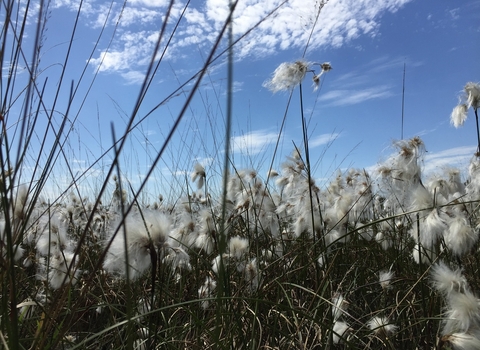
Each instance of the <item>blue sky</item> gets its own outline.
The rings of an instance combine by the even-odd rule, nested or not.
[[[233,30],[235,39],[249,32],[235,47],[233,111],[232,157],[237,168],[257,168],[263,176],[270,163],[289,95],[285,92],[273,93],[262,86],[279,64],[301,59],[308,44],[304,58],[311,62],[330,62],[334,69],[325,75],[320,89],[314,92],[308,75],[303,86],[304,110],[309,123],[310,151],[316,177],[321,181],[348,167],[371,169],[390,154],[392,142],[401,138],[402,83],[403,69],[406,65],[404,137],[421,136],[426,145],[425,171],[440,173],[445,166],[461,166],[464,170],[476,147],[475,121],[472,110],[464,127],[456,130],[449,124],[449,116],[465,83],[480,81],[480,1],[409,0],[329,0],[321,10],[317,22],[318,0],[292,0],[281,5],[281,0],[240,0],[236,10]],[[79,174],[89,167],[113,143],[110,128],[112,122],[117,136],[124,134],[126,123],[134,108],[169,2],[165,0],[134,0],[124,4],[90,0],[83,3],[56,110],[65,110],[71,80],[79,87],[70,111],[73,128],[66,144],[67,157],[75,172]],[[227,15],[228,0],[209,0],[190,2],[168,47],[137,114],[136,120],[144,119],[130,136],[121,157],[121,170],[135,189],[144,177],[190,92],[191,82],[145,118],[151,110],[200,70]],[[225,54],[210,67],[149,183],[149,199],[166,192],[172,183],[182,186],[196,161],[204,162],[210,175],[219,174],[223,158],[227,68]],[[41,56],[39,82],[48,76],[46,102],[53,105],[53,91],[59,86],[61,67],[64,61],[79,5],[78,1],[53,1],[49,8]],[[274,168],[293,150],[293,144],[302,145],[298,88],[294,91]],[[114,155],[110,152],[91,168],[78,184],[95,191]],[[186,1],[176,1],[166,31],[166,38],[172,31],[186,5]],[[54,187],[61,189],[72,182],[59,160],[59,170],[53,179]],[[24,43],[25,48],[33,45],[35,22],[32,12]],[[274,15],[264,18],[279,6]],[[160,50],[166,47],[163,39]]]

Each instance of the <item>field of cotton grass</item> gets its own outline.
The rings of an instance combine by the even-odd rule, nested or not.
[[[142,204],[139,199],[145,186],[135,188],[121,175],[121,154],[138,116],[133,112],[123,136],[113,139],[110,151],[113,161],[94,197],[83,195],[77,186],[66,187],[56,200],[45,200],[42,193],[59,157],[63,157],[69,128],[68,107],[59,123],[40,126],[39,116],[53,117],[46,106],[57,103],[43,98],[47,83],[37,78],[35,69],[41,49],[42,28],[48,19],[39,7],[36,47],[31,61],[22,57],[21,24],[14,15],[20,8],[12,1],[1,5],[8,15],[3,24],[4,47],[1,62],[10,65],[10,75],[2,78],[0,212],[0,348],[9,349],[433,349],[469,350],[480,349],[480,290],[478,240],[480,220],[480,157],[473,155],[468,169],[449,169],[441,176],[427,178],[421,173],[425,147],[420,137],[394,142],[390,156],[372,174],[362,169],[339,170],[326,186],[318,186],[311,171],[307,124],[300,109],[305,141],[275,169],[272,164],[266,174],[256,169],[238,169],[230,161],[227,141],[223,174],[199,163],[191,165],[189,180],[178,196]],[[304,59],[281,64],[264,84],[269,90],[302,97],[302,89],[318,88],[334,64],[311,62]],[[201,70],[192,77],[193,87],[177,119],[179,123],[208,67],[219,57],[226,58],[230,76],[233,63],[228,18]],[[452,110],[451,123],[459,128],[473,112],[478,123],[477,109],[480,105],[480,86],[467,82],[461,103]],[[15,96],[17,67],[31,64],[29,83]],[[24,175],[25,159],[42,159],[42,164],[27,182]],[[159,59],[153,55],[140,95],[147,91]],[[30,138],[45,134],[40,151],[29,148]],[[227,113],[225,140],[230,138],[231,113]],[[163,157],[165,146],[154,156],[154,166]],[[174,124],[163,145],[167,146],[178,124]],[[223,37],[230,38],[225,50],[219,48]],[[230,89],[226,101],[228,111],[232,94]],[[70,96],[72,102],[76,95],[72,85]],[[143,102],[140,96],[134,110]]]

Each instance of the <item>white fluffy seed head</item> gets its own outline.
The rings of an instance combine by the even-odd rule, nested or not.
[[[333,343],[336,344],[341,343],[342,339],[344,339],[347,334],[351,329],[348,324],[348,323],[341,321],[335,321],[333,328]]]
[[[448,296],[454,293],[460,293],[464,291],[467,287],[467,282],[460,269],[454,271],[451,269],[444,263],[441,261],[433,266],[431,272],[432,283],[434,288],[438,291],[446,296]]]
[[[397,331],[398,327],[390,323],[388,318],[383,316],[375,316],[367,322],[367,326],[372,332],[378,336],[388,336],[393,334]]]
[[[379,272],[379,282],[383,290],[387,290],[391,288],[391,282],[393,279],[395,274],[391,271],[383,271]]]
[[[448,342],[453,346],[455,350],[476,350],[480,349],[480,341],[478,333],[476,336],[468,333],[462,332],[458,332],[449,334],[441,338],[443,341]]]
[[[468,111],[468,107],[466,104],[462,103],[453,108],[453,109],[450,116],[450,123],[456,128],[458,128],[464,124],[467,118]]]
[[[280,64],[275,70],[271,79],[267,81],[262,85],[275,93],[281,91],[286,91],[292,89],[297,85],[301,83],[309,69],[309,63],[302,60],[291,63],[287,62]]]
[[[472,108],[476,109],[480,107],[480,84],[472,82],[469,82],[465,85],[464,90],[467,96],[467,103],[468,107],[472,107]]]
[[[479,329],[480,325],[480,301],[470,290],[466,290],[462,293],[450,293],[447,298],[447,309],[445,313],[445,321],[443,330],[443,334],[449,334],[453,332],[467,332],[473,329]]]
[[[455,255],[460,257],[469,252],[474,246],[478,239],[478,234],[468,223],[467,219],[458,215],[449,222],[448,230],[446,230],[444,239],[447,247]]]
[[[194,166],[194,170],[191,174],[191,178],[192,182],[196,182],[197,184],[197,188],[200,189],[203,187],[205,178],[206,177],[205,168],[200,163],[196,163]]]
[[[128,254],[129,274],[130,279],[134,280],[142,275],[146,269],[150,268],[151,262],[150,249],[160,249],[168,246],[169,233],[171,229],[171,221],[167,215],[153,210],[144,210],[140,212],[131,213],[111,227],[110,236],[106,243],[111,242],[103,267],[109,272],[116,272],[123,276],[127,275],[126,253]],[[127,252],[125,252],[125,244],[127,247]]]
[[[229,246],[229,255],[239,260],[243,257],[242,256],[248,252],[249,245],[249,241],[247,238],[243,238],[239,236],[235,236],[231,238],[230,239],[228,244]]]
[[[343,295],[339,294],[336,294],[332,299],[332,314],[334,318],[334,321],[337,321],[346,311],[348,309],[349,303],[348,301],[344,299]]]

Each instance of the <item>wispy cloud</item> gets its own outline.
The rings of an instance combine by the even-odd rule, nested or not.
[[[400,75],[405,63],[409,69],[420,66],[424,63],[416,60],[416,62],[404,57],[392,57],[385,55],[376,58],[364,65],[346,73],[342,74],[329,83],[333,89],[321,95],[320,100],[332,106],[349,105],[355,104],[374,99],[383,99],[394,95],[399,92],[394,90],[398,80],[388,80],[388,75],[394,73],[395,79]],[[378,81],[377,76],[382,76],[382,82]]]
[[[278,138],[278,134],[273,132],[269,132],[264,130],[258,130],[239,136],[235,136],[231,138],[231,144],[232,152],[237,153],[253,155],[257,154],[263,151],[270,145],[274,144]]]
[[[424,172],[426,175],[440,171],[443,169],[457,167],[461,169],[465,169],[469,163],[476,150],[476,146],[466,146],[464,147],[458,147],[438,152],[433,153],[429,153],[425,156],[424,165]]]
[[[328,144],[332,142],[337,139],[340,135],[339,133],[332,133],[330,134],[322,134],[315,137],[309,140],[309,147],[311,148],[318,147],[322,145]]]
[[[321,96],[319,100],[327,102],[330,105],[334,106],[347,105],[351,105],[360,103],[368,100],[375,99],[384,98],[392,96],[391,87],[387,85],[381,85],[368,88],[359,89],[355,89],[333,90],[326,93]]]

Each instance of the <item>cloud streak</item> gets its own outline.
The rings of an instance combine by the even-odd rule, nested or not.
[[[373,99],[386,98],[392,96],[391,87],[387,85],[381,85],[368,88],[358,89],[349,89],[333,90],[328,92],[324,94],[320,97],[320,101],[324,101],[328,104],[333,106],[350,105],[361,103]]]
[[[263,130],[258,130],[239,136],[235,136],[231,138],[231,148],[233,153],[255,155],[263,151],[265,151],[268,146],[275,144],[278,138],[278,133],[270,132]]]
[[[332,133],[330,134],[322,134],[315,137],[309,140],[309,147],[310,149],[324,145],[328,144],[336,140],[340,135],[339,133]]]
[[[425,174],[429,174],[440,171],[446,168],[455,168],[465,169],[468,165],[476,150],[476,146],[467,146],[465,147],[458,147],[434,153],[428,153],[425,157],[423,170]]]

